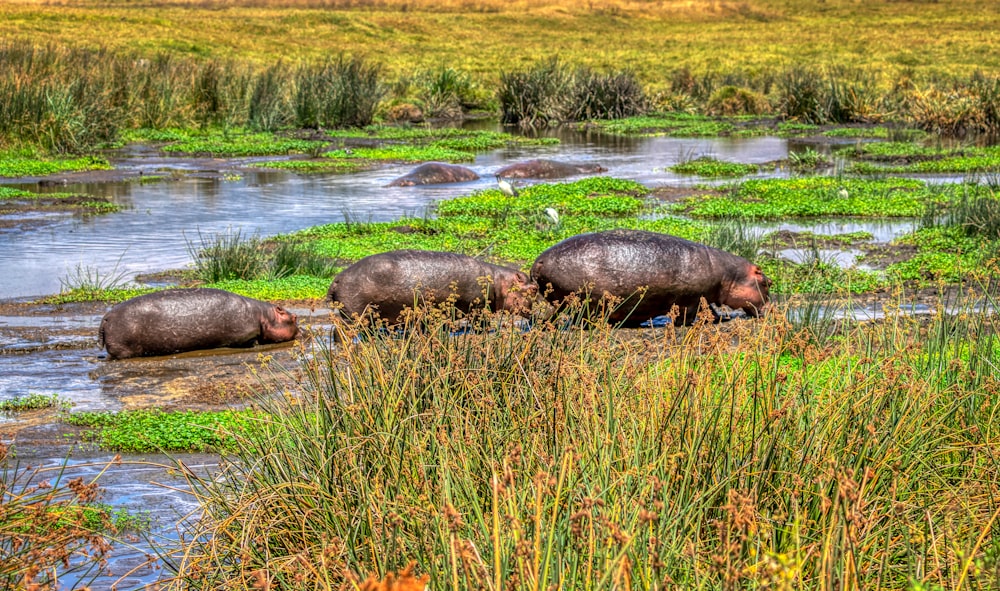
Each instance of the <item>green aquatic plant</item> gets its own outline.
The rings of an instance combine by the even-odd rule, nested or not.
[[[103,449],[124,452],[165,452],[218,451],[229,448],[233,444],[232,433],[252,430],[260,415],[253,410],[191,411],[168,412],[156,409],[119,412],[81,412],[68,414],[64,419],[67,424],[87,428],[81,435],[84,440],[94,442]]]
[[[520,189],[518,196],[512,198],[496,189],[484,190],[469,196],[456,198],[438,203],[435,209],[440,216],[470,215],[479,216],[502,216],[517,213],[541,211],[548,207],[553,207],[562,215],[566,213],[606,216],[617,216],[634,215],[647,206],[643,198],[648,194],[648,189],[636,182],[606,177],[593,177],[571,183],[534,185]]]
[[[665,135],[675,137],[708,137],[724,135],[728,135],[736,129],[732,122],[720,121],[704,116],[679,113],[667,113],[645,116],[639,116],[607,121],[592,121],[586,124],[594,126],[607,133],[619,135],[639,135],[648,136]]]
[[[64,172],[71,172],[91,170],[108,170],[112,168],[110,164],[105,158],[96,156],[88,156],[76,158],[61,159],[39,158],[9,157],[0,154],[0,177],[11,177],[42,176]]]
[[[0,401],[0,412],[7,413],[13,413],[50,408],[60,408],[64,409],[70,406],[69,402],[56,393],[48,394],[30,393],[23,396],[16,396],[12,398]]]
[[[300,173],[324,173],[328,172],[347,173],[357,172],[364,169],[365,165],[359,162],[351,161],[324,159],[312,159],[308,160],[284,160],[249,163],[249,167],[290,171]]]
[[[761,168],[757,165],[753,164],[721,161],[709,156],[703,156],[671,166],[670,170],[679,174],[695,175],[710,178],[736,177],[756,174]]]
[[[167,153],[208,154],[215,156],[256,156],[312,153],[327,143],[322,141],[306,140],[277,136],[270,133],[259,133],[249,134],[220,132],[204,136],[193,137],[165,145],[161,149]]]
[[[867,179],[820,177],[805,177],[790,179],[755,179],[727,186],[727,193],[689,197],[681,208],[692,216],[715,218],[742,215],[764,219],[834,215],[892,217],[915,217],[921,215],[928,203],[944,203],[955,187],[936,187],[915,179]]]
[[[253,280],[235,279],[219,281],[206,284],[205,286],[229,291],[252,298],[269,301],[314,300],[323,298],[326,294],[332,278],[340,268],[332,265],[323,272],[328,274],[320,277],[309,275],[292,275],[271,279],[257,279]]]
[[[415,162],[436,161],[459,162],[472,162],[476,156],[470,152],[434,146],[389,145],[376,148],[345,148],[333,150],[322,154],[325,158],[364,162],[365,161],[392,161]]]

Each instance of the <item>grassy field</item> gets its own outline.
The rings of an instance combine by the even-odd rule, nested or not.
[[[167,51],[187,56],[250,59],[263,63],[316,59],[341,51],[380,59],[395,76],[445,65],[493,79],[502,71],[521,68],[550,55],[598,68],[632,68],[653,87],[665,85],[671,72],[681,67],[699,73],[742,71],[753,73],[797,65],[848,66],[891,71],[966,75],[974,71],[1000,68],[1000,12],[990,3],[974,0],[942,2],[856,2],[851,0],[724,2],[709,1],[593,2],[558,1],[540,2],[393,0],[383,2],[345,1],[162,0],[158,1],[90,0],[71,2],[9,0],[0,4],[0,39],[30,38],[33,42],[145,52]]]

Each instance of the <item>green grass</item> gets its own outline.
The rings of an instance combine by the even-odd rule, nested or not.
[[[107,170],[111,169],[109,162],[102,157],[94,156],[87,156],[76,158],[56,158],[52,159],[42,158],[7,157],[0,154],[0,177],[8,177],[13,178],[31,176],[42,176],[65,172],[72,172],[92,170]]]
[[[832,216],[899,217],[919,217],[930,203],[944,203],[950,196],[959,194],[962,188],[953,186],[935,186],[913,179],[863,179],[824,177],[804,177],[806,178],[750,180],[730,185],[723,194],[690,197],[680,206],[683,211],[696,217],[717,218],[739,215],[760,219],[775,219],[791,217]]]
[[[94,442],[103,449],[124,452],[170,452],[219,451],[231,447],[233,433],[253,430],[259,414],[253,411],[189,411],[167,412],[153,409],[119,412],[90,412],[72,413],[64,419],[68,424],[88,428],[82,435],[85,440]]]
[[[325,159],[323,160],[289,160],[260,162],[248,164],[252,167],[269,169],[290,171],[300,173],[319,173],[334,172],[347,174],[360,171],[364,169],[366,165],[352,161],[331,160]]]
[[[274,279],[243,280],[239,279],[220,281],[204,285],[206,286],[229,291],[253,298],[268,301],[322,299],[325,295],[336,269],[332,269],[330,277],[318,277],[306,275],[296,275]]]
[[[891,264],[887,269],[887,273],[902,280],[907,280],[929,285],[939,282],[956,283],[966,280],[987,281],[1000,270],[1000,242],[965,233],[960,226],[923,228],[896,241],[900,244],[916,246],[918,250],[911,259]]]
[[[70,404],[57,394],[50,394],[30,393],[23,396],[16,396],[12,398],[0,401],[0,412],[7,413],[13,413],[50,408],[67,408]]]
[[[620,135],[656,136],[660,135],[676,137],[708,137],[728,135],[736,129],[733,123],[714,119],[706,116],[672,113],[659,115],[631,117],[623,119],[604,121],[591,121],[585,126],[593,126],[606,133]]]
[[[391,145],[377,148],[365,148],[339,149],[323,153],[323,157],[332,159],[364,162],[365,161],[382,161],[389,162],[393,161],[410,162],[442,161],[453,162],[472,162],[476,156],[470,152],[434,146],[425,146]]]
[[[670,167],[671,171],[680,174],[695,175],[710,178],[736,177],[749,175],[757,173],[760,169],[759,165],[734,162],[721,161],[712,157],[703,156],[698,158],[677,164]]]
[[[267,133],[243,134],[218,132],[203,136],[187,138],[162,146],[163,152],[233,157],[312,153],[324,147],[327,142],[282,137]]]

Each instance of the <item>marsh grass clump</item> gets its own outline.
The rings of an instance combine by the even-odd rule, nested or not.
[[[764,241],[763,235],[759,232],[755,232],[751,227],[752,219],[741,217],[727,217],[719,220],[710,227],[704,240],[705,244],[740,256],[752,262],[757,259]]]
[[[712,115],[723,116],[756,115],[764,114],[770,110],[770,105],[765,95],[750,89],[728,85],[720,88],[711,95],[706,104],[707,112]]]
[[[729,588],[765,587],[779,580],[803,588],[818,588],[833,580],[854,588],[906,588],[915,579],[949,588],[988,588],[998,584],[994,535],[1000,505],[990,491],[998,471],[985,450],[996,427],[995,376],[984,369],[1000,361],[993,316],[978,315],[964,331],[953,332],[968,321],[938,316],[927,326],[901,315],[845,329],[821,344],[793,329],[780,311],[759,320],[667,330],[615,331],[598,320],[587,330],[561,330],[542,321],[526,332],[501,318],[486,319],[491,330],[460,333],[450,315],[424,311],[422,331],[387,332],[375,327],[336,326],[337,348],[318,338],[316,351],[288,368],[273,368],[275,382],[262,387],[260,430],[253,437],[234,433],[235,446],[219,476],[200,479],[186,472],[205,513],[186,533],[175,563],[177,587],[249,589],[264,579],[270,589],[299,589],[305,567],[320,589],[336,589],[366,576],[400,570],[412,561],[434,588],[608,588],[628,581],[632,588],[682,587]],[[920,570],[927,564],[939,565],[933,574]]]
[[[62,472],[65,466],[49,467],[21,467],[13,458],[13,449],[0,442],[0,585],[5,589],[57,589],[61,580],[75,580],[83,588],[100,574],[104,558],[111,548],[112,537],[118,531],[111,511],[95,503],[99,493],[96,479],[86,483],[82,478],[68,479]]]
[[[1000,240],[1000,200],[995,195],[985,196],[973,194],[964,194],[958,198],[950,202],[942,208],[928,208],[923,223],[925,227],[944,226],[942,227],[959,226],[968,236],[979,236],[992,240]]]
[[[238,229],[205,237],[198,231],[198,242],[187,240],[187,249],[194,262],[195,272],[199,279],[208,282],[215,282],[236,279],[255,279],[264,275],[267,270],[268,257],[263,245],[263,241],[258,235],[246,236]]]
[[[506,125],[517,125],[523,127],[544,127],[562,120],[565,109],[565,98],[572,84],[572,69],[556,58],[551,58],[523,71],[501,72],[497,96],[501,111],[501,122]]]
[[[297,70],[295,77],[294,109],[296,125],[302,128],[341,127],[363,127],[372,123],[378,104],[386,90],[381,80],[381,66],[357,56],[349,57],[342,54],[335,59],[329,59],[322,63],[304,66]]]
[[[580,68],[575,73],[565,115],[570,120],[579,121],[591,119],[618,119],[641,115],[648,111],[649,104],[641,84],[634,73],[627,70],[608,73],[600,73],[587,68]]]

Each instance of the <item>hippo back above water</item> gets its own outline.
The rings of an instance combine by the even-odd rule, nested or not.
[[[501,178],[518,178],[547,179],[560,178],[583,174],[594,174],[608,171],[607,169],[596,163],[585,163],[561,162],[544,159],[536,159],[513,164],[497,170],[496,175]]]
[[[217,289],[193,288],[189,289],[172,289],[139,296],[116,305],[103,317],[99,331],[99,345],[107,350],[109,357],[113,359],[176,354],[181,352],[222,347],[242,347],[293,340],[298,335],[297,316],[273,304]]]
[[[395,187],[435,184],[442,184],[474,181],[480,179],[479,175],[467,167],[438,162],[428,162],[417,167],[409,173],[392,181],[388,186]]]
[[[750,316],[758,316],[763,310],[768,299],[771,282],[756,265],[737,255],[670,235],[638,230],[614,230],[574,236],[558,243],[541,254],[532,266],[531,277],[550,301],[559,305],[573,292],[589,299],[589,304],[595,304],[604,296],[612,296],[621,302],[609,316],[610,321],[628,326],[636,326],[654,317],[669,314],[675,304],[680,312],[674,323],[691,324],[696,319],[702,297],[710,304],[742,310]]]
[[[341,305],[341,314],[348,319],[372,311],[392,323],[399,323],[401,313],[407,308],[414,308],[423,303],[453,301],[456,308],[464,312],[485,308],[495,311],[503,310],[516,314],[523,314],[529,311],[537,295],[537,288],[524,272],[481,261],[470,256],[446,252],[411,250],[397,250],[365,257],[338,274],[328,290],[327,299]]]

